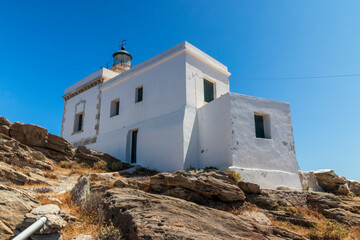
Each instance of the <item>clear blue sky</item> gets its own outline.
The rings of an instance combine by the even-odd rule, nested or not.
[[[298,77],[304,77],[360,74],[360,1],[305,0],[261,1],[252,0],[216,1],[209,0],[117,1],[1,1],[0,7],[0,114],[12,121],[19,121],[43,126],[56,135],[60,133],[63,105],[62,90],[97,70],[108,61],[114,51],[118,50],[118,41],[126,38],[128,42],[127,49],[133,56],[133,64],[137,64],[185,40],[193,44],[229,67],[231,91],[290,103],[291,107],[298,163],[302,170],[330,168],[350,179],[360,180],[360,139],[360,102],[359,97],[360,77],[308,79],[291,79]]]

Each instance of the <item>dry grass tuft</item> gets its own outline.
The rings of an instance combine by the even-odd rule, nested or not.
[[[308,228],[295,225],[287,222],[279,221],[275,220],[271,218],[272,225],[292,231],[304,236],[312,240],[325,240],[358,239],[360,238],[353,238],[351,235],[351,231],[353,235],[359,234],[360,229],[354,228],[350,230],[348,226],[345,225],[333,220],[329,220],[320,213],[316,211],[312,210],[307,207],[286,207],[284,208],[279,208],[279,210],[286,211],[294,213],[302,214],[306,218],[316,223],[316,226],[313,228]]]
[[[227,211],[227,212],[231,213],[235,215],[243,215],[245,211],[246,212],[259,212],[260,210],[260,208],[256,206],[256,205],[249,202],[244,202],[243,206],[242,206],[239,208],[233,208]]]

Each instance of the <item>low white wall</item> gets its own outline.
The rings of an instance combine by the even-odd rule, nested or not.
[[[241,178],[245,181],[259,184],[263,189],[275,189],[278,187],[283,186],[295,189],[302,189],[299,179],[299,175],[296,173],[292,173],[284,171],[273,170],[257,169],[246,168],[242,168],[235,166],[231,166],[228,170],[233,170],[240,174]]]
[[[275,188],[278,186],[285,186],[293,188],[301,189],[300,181],[297,171],[297,165],[292,128],[289,104],[253,97],[233,93],[229,93],[207,104],[198,110],[199,132],[199,146],[200,150],[199,167],[212,166],[222,169],[226,169],[231,167],[241,174],[245,180],[259,184],[262,188]],[[270,120],[270,124],[271,139],[256,138],[254,115],[256,113],[268,114]]]

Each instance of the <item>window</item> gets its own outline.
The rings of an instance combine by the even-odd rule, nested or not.
[[[214,101],[214,83],[213,83],[209,81],[204,79],[204,102],[208,103],[212,101],[213,99]]]
[[[117,100],[113,100],[111,103],[110,112],[110,117],[113,117],[119,115],[120,100],[119,99],[115,99]]]
[[[260,138],[271,139],[270,130],[270,116],[265,114],[259,114],[255,113],[254,117],[255,123],[255,132],[256,138]]]
[[[138,87],[136,89],[135,98],[135,102],[137,103],[142,101],[143,99],[143,86]]]
[[[75,121],[74,128],[74,132],[79,132],[83,130],[83,123],[84,113],[82,112],[83,113],[79,113],[75,115]]]

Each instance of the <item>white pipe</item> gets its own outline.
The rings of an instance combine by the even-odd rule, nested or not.
[[[38,220],[27,228],[22,232],[14,238],[12,239],[15,240],[25,240],[33,234],[38,230],[47,222],[47,218],[43,216]]]

